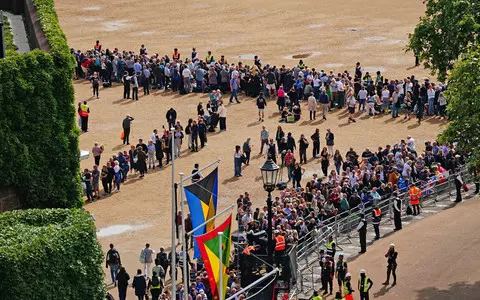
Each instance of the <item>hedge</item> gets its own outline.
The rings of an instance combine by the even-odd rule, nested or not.
[[[82,209],[30,209],[8,212],[0,215],[0,283],[0,299],[16,300],[33,299],[66,300],[64,299],[93,300],[104,299],[105,291],[102,267],[103,256],[101,248],[96,238],[96,230],[92,219],[89,214]]]
[[[74,59],[70,52],[65,36],[60,27],[52,0],[34,0],[38,18],[50,46],[50,54],[39,50],[10,57],[0,61],[0,186],[13,186],[22,201],[22,206],[26,208],[69,208],[82,206],[79,170],[78,130],[75,124],[74,92],[72,81],[75,65]]]
[[[9,21],[7,17],[3,15],[4,31],[4,38],[6,54],[8,56],[16,55],[18,47],[14,44],[13,37],[12,29]]]

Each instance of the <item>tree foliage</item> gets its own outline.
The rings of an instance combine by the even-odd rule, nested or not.
[[[34,299],[65,300],[63,299],[80,300],[89,299],[93,300],[104,299],[104,290],[102,265],[103,255],[101,248],[96,238],[96,230],[90,215],[82,209],[31,209],[29,210],[19,210],[0,214],[0,279],[0,299],[17,300]]]
[[[453,143],[457,141],[459,150],[472,154],[470,161],[474,166],[480,166],[480,46],[476,46],[468,50],[458,61],[450,74],[448,88],[446,94],[449,101],[447,108],[450,121],[446,129],[440,136],[441,141]]]
[[[37,16],[50,45],[50,54],[37,50],[28,53],[12,56],[0,61],[0,186],[13,186],[22,200],[22,206],[32,208],[47,208],[52,207],[65,208],[82,206],[80,180],[79,176],[78,131],[75,124],[74,91],[72,81],[75,63],[70,51],[64,34],[60,28],[52,0],[33,0],[37,10]]]
[[[425,16],[420,18],[420,22],[409,36],[409,42],[407,46],[407,50],[411,50],[417,54],[426,67],[431,69],[432,74],[437,73],[440,80],[444,80],[448,71],[451,70],[459,56],[463,53],[470,44],[477,44],[480,40],[479,34],[480,28],[480,1],[476,0],[425,0],[426,6],[426,11]]]
[[[14,44],[13,37],[12,29],[9,21],[7,17],[3,15],[4,31],[4,38],[6,54],[7,56],[16,55],[18,47]]]

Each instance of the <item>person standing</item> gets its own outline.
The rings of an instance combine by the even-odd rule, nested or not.
[[[177,112],[172,108],[171,108],[167,111],[166,115],[166,119],[168,124],[168,130],[169,130],[174,127],[175,127],[176,120],[177,116]]]
[[[124,89],[123,98],[124,99],[130,99],[130,95],[131,89],[130,84],[131,86],[131,78],[128,73],[126,70],[122,78],[123,82]]]
[[[375,205],[372,211],[372,224],[374,228],[375,232],[375,240],[378,240],[380,237],[380,232],[379,227],[381,219],[381,209],[376,205]]]
[[[155,252],[154,250],[150,248],[150,244],[148,243],[147,242],[144,249],[142,249],[140,256],[140,262],[143,264],[144,268],[144,272],[148,279],[149,278],[150,278],[151,265],[153,261],[153,255]],[[139,270],[140,272],[141,275],[141,270]]]
[[[112,284],[117,285],[116,283],[117,279],[117,274],[119,267],[121,264],[121,260],[119,252],[115,249],[113,244],[110,244],[110,248],[107,253],[106,256],[106,269],[110,268],[110,271],[112,280]]]
[[[204,148],[205,144],[206,146],[207,138],[207,127],[203,119],[200,119],[198,125],[198,136],[199,134],[201,148]]]
[[[220,130],[222,131],[226,131],[227,128],[226,123],[227,111],[225,107],[224,106],[222,101],[220,101],[219,104],[218,109],[217,111],[219,116]]]
[[[92,190],[92,175],[89,170],[90,169],[86,168],[83,173],[82,176],[82,181],[84,184],[86,194],[88,202],[89,201],[94,201]]]
[[[129,140],[131,125],[131,121],[135,120],[134,119],[134,118],[127,114],[125,119],[122,121],[122,125],[124,134],[123,142],[124,146],[125,144],[130,145]]]
[[[321,274],[323,289],[324,287],[324,292],[323,294],[325,295],[329,293],[328,291],[330,290],[330,295],[334,294],[333,293],[333,280],[331,276],[332,272],[332,264],[328,257],[323,257],[322,260],[322,270]],[[329,286],[330,284],[330,289],[328,288]]]
[[[194,152],[198,152],[198,144],[199,128],[196,120],[193,120],[191,125],[190,127],[191,145],[191,151]]]
[[[356,103],[356,102],[355,98],[352,92],[348,97],[346,102],[348,109],[348,121],[351,122],[356,122],[355,118],[354,118]]]
[[[147,292],[147,283],[144,273],[143,275],[141,269],[137,269],[137,275],[135,275],[132,284],[132,286],[135,290],[135,294],[138,298],[138,300],[144,300],[144,298]]]
[[[366,273],[364,269],[360,269],[360,277],[358,283],[358,287],[360,294],[360,300],[369,300],[369,292],[373,285],[373,281],[368,277],[367,278]]]
[[[243,153],[244,153],[246,158],[245,159],[245,164],[248,165],[249,165],[250,158],[252,145],[250,143],[250,138],[247,138],[242,147]]]
[[[187,67],[185,67],[182,72],[183,82],[186,93],[190,93],[191,91],[191,85],[192,87],[191,80],[192,74],[189,68]]]
[[[316,119],[317,103],[317,101],[315,97],[313,91],[308,98],[308,108],[310,115],[310,119],[311,121]]]
[[[362,214],[361,217],[361,219],[356,229],[358,229],[357,230],[359,234],[359,238],[361,250],[359,253],[362,254],[366,252],[366,242],[367,226],[367,222],[364,214]]]
[[[330,104],[330,99],[328,95],[325,91],[325,89],[322,89],[322,91],[319,97],[319,104],[320,102],[322,106],[323,120],[326,120],[326,117],[328,113]]]
[[[100,172],[97,165],[94,165],[91,173],[92,175],[92,190],[94,194],[93,197],[98,199],[100,198],[99,183],[100,176]]]
[[[345,280],[343,288],[343,292],[345,296],[345,300],[353,300],[353,293],[354,291],[351,284],[351,274],[349,273],[347,273],[345,277]]]
[[[139,100],[138,95],[139,81],[136,73],[133,73],[133,74],[130,79],[133,87],[132,92],[132,100]]]
[[[128,288],[130,277],[128,273],[127,273],[125,268],[121,267],[116,277],[116,281],[118,289],[119,296],[119,300],[126,300],[127,286]]]
[[[238,145],[235,146],[234,161],[234,176],[239,177],[243,176],[242,175],[241,173],[242,159],[241,160],[242,154],[241,147]]]
[[[401,215],[402,211],[402,200],[398,197],[398,193],[394,191],[393,195],[394,199],[393,199],[394,219],[395,228],[394,231],[397,231],[402,229]]]
[[[335,257],[336,249],[336,244],[334,240],[332,235],[330,235],[328,239],[327,246],[326,254],[331,257]]]
[[[88,130],[88,119],[90,111],[88,104],[87,106],[87,101],[84,101],[82,105],[81,103],[80,109],[81,123],[81,128],[82,132],[87,132]]]
[[[267,104],[262,92],[261,92],[259,96],[256,101],[256,104],[258,109],[259,121],[264,121],[264,111]]]
[[[344,255],[341,253],[340,253],[336,264],[336,268],[335,268],[337,280],[339,286],[339,290],[341,293],[341,290],[345,281],[346,274],[348,273],[348,266],[346,261],[344,261]]]
[[[100,146],[99,145],[96,141],[94,144],[94,147],[92,149],[92,153],[94,157],[95,165],[99,166],[100,164],[101,155],[104,150],[104,148]]]
[[[165,279],[165,275],[169,266],[169,261],[168,256],[163,247],[161,249],[160,247],[160,252],[156,254],[156,259],[155,261],[159,263],[159,265],[163,268],[164,272],[163,277],[160,273],[160,276],[164,279]]]
[[[195,163],[191,173],[191,182],[194,183],[198,182],[199,181],[203,178],[202,174],[199,171],[199,164],[197,163]],[[187,230],[186,232],[188,232]]]
[[[260,133],[261,141],[260,154],[264,153],[263,152],[264,145],[268,146],[269,140],[269,134],[268,130],[266,130],[265,126],[262,126],[262,129]]]
[[[274,139],[270,139],[269,145],[268,143],[266,150],[267,154],[267,159],[272,159],[272,160],[276,165],[277,161],[276,159],[278,155],[278,150],[276,145],[273,140]]]
[[[462,202],[462,197],[461,190],[463,186],[463,181],[460,173],[457,173],[455,177],[454,184],[455,182],[456,192],[456,200],[453,202],[457,203]]]
[[[334,135],[329,128],[328,130],[327,128],[326,138],[326,142],[328,149],[329,154],[332,158],[334,154]]]
[[[309,144],[308,141],[302,133],[300,137],[298,144],[299,142],[300,165],[303,162],[305,165],[307,162],[307,157],[306,152]]]
[[[285,238],[282,234],[281,235],[279,230],[275,230],[274,232],[275,236],[275,246],[274,250],[275,256],[275,262],[277,267],[280,267],[280,265],[283,265],[283,257],[285,253],[286,247],[286,242]]]
[[[155,169],[155,153],[156,149],[155,145],[152,140],[149,140],[148,143],[147,147],[148,151],[147,153],[148,161],[148,169],[152,169],[151,168]]]
[[[162,139],[157,135],[156,137],[155,148],[155,152],[156,158],[158,161],[159,162],[158,167],[161,168],[163,167],[163,163],[162,162],[164,155],[164,143]]]
[[[152,278],[149,282],[148,284],[148,288],[150,291],[152,296],[152,300],[158,300],[160,295],[162,291],[163,284],[162,280],[159,275],[156,271],[153,271],[152,274]]]
[[[238,99],[238,91],[240,80],[239,82],[238,75],[234,73],[230,81],[230,88],[231,94],[230,96],[229,103],[233,103],[233,98],[235,97],[236,102],[239,103],[241,102]]]
[[[413,184],[412,184],[408,192],[410,197],[410,205],[412,205],[413,214],[414,216],[419,214],[420,212],[420,207],[419,207],[421,195],[421,190]]]
[[[389,283],[390,276],[392,273],[393,279],[392,287],[396,285],[396,275],[397,261],[398,253],[395,249],[395,245],[390,243],[388,252],[384,255],[386,256],[388,265],[387,266],[387,280],[382,284],[384,285],[388,285]]]
[[[99,80],[97,74],[94,74],[91,80],[92,84],[93,93],[93,97],[95,97],[95,95],[98,100],[99,96]]]
[[[320,149],[320,136],[318,127],[315,131],[315,132],[311,137],[313,144],[313,148],[312,157],[317,158],[319,157]]]

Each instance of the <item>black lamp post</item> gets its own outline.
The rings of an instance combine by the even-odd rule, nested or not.
[[[268,246],[267,253],[271,256],[273,253],[272,228],[272,201],[271,192],[275,189],[278,177],[279,170],[279,166],[274,163],[269,157],[265,162],[260,169],[261,169],[263,184],[265,191],[268,192],[267,202],[268,212],[268,228],[267,232],[268,240]]]

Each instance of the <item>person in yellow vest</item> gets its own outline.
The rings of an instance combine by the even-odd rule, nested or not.
[[[314,293],[311,299],[312,300],[322,300],[324,299],[320,296],[319,295],[318,291],[314,291]]]
[[[380,237],[380,232],[379,227],[381,219],[381,209],[376,205],[375,205],[372,211],[372,224],[374,228],[375,232],[375,240],[378,240]]]
[[[152,297],[153,300],[158,300],[160,295],[161,295],[163,284],[162,280],[155,271],[153,271],[153,275],[151,280],[149,280],[148,289],[149,287]]]
[[[214,60],[213,55],[212,57],[211,51],[208,51],[208,55],[206,56],[205,60],[207,64],[211,64]]]
[[[180,60],[180,53],[179,53],[177,48],[174,48],[174,51],[172,57],[174,61],[176,61]]]
[[[80,105],[80,110],[81,124],[81,128],[82,132],[87,132],[88,130],[88,117],[90,112],[89,107],[87,104],[87,101],[84,101],[83,104]]]
[[[421,195],[421,191],[419,188],[412,184],[411,187],[408,192],[410,197],[410,205],[412,206],[413,214],[414,215],[418,215],[420,212],[419,204],[420,204]]]
[[[358,287],[360,294],[360,300],[369,300],[369,291],[373,285],[373,281],[369,278],[366,275],[366,273],[364,269],[361,269],[360,272],[360,277],[358,283]]]
[[[345,298],[345,300],[354,300],[353,295],[354,290],[353,289],[351,285],[351,274],[349,273],[347,273],[345,277],[345,281],[343,287],[343,291]]]
[[[326,254],[331,257],[335,257],[336,249],[336,243],[334,241],[333,236],[329,236],[329,239],[327,245],[327,249]]]
[[[274,232],[275,236],[275,256],[276,266],[279,267],[283,258],[283,256],[285,252],[286,247],[285,238],[283,235],[281,235],[279,230],[275,230]]]

